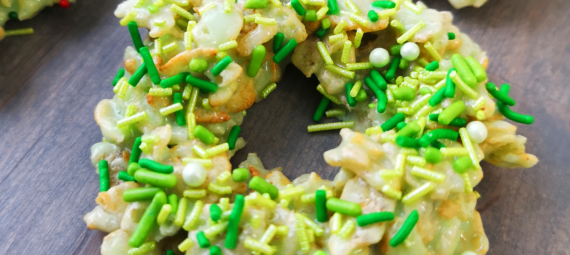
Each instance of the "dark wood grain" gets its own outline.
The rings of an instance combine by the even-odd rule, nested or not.
[[[34,27],[37,33],[32,36],[8,38],[0,42],[0,202],[0,254],[97,254],[104,234],[86,229],[82,216],[93,208],[98,186],[97,177],[89,161],[90,145],[101,140],[101,134],[92,117],[93,109],[99,100],[112,97],[109,84],[117,68],[121,65],[124,48],[131,43],[126,29],[120,26],[112,13],[119,1],[100,1],[84,0],[68,9],[48,8],[31,21],[7,23],[7,28]],[[490,254],[570,254],[570,172],[568,168],[570,144],[570,92],[566,84],[570,79],[570,30],[569,23],[570,0],[492,0],[481,9],[453,10],[445,0],[429,0],[427,5],[454,12],[456,23],[487,51],[490,59],[489,75],[494,82],[512,84],[512,96],[518,100],[515,110],[534,115],[536,120],[533,126],[519,126],[519,133],[528,137],[527,150],[542,159],[534,169],[507,170],[484,164],[485,179],[476,189],[483,195],[478,204],[491,245]],[[287,177],[293,177],[315,170],[324,177],[332,178],[337,170],[325,164],[321,153],[338,145],[340,139],[336,131],[307,135],[306,128],[317,105],[316,79],[305,79],[300,72],[289,66],[283,81],[267,100],[249,109],[242,130],[248,145],[231,160],[235,164],[245,159],[248,152],[257,152],[267,168],[282,166]]]

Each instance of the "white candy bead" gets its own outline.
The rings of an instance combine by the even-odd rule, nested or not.
[[[473,121],[468,124],[466,128],[469,135],[474,142],[479,143],[483,142],[487,137],[488,133],[488,131],[485,125],[480,121]]]
[[[187,164],[186,164],[182,172],[182,177],[185,183],[189,186],[194,188],[197,187],[201,186],[205,181],[207,176],[207,172],[203,165],[199,163],[195,162],[191,162]]]
[[[377,48],[373,50],[372,50],[369,56],[369,60],[372,65],[377,68],[381,68],[385,66],[390,62],[390,58],[389,54],[387,50],[383,48]]]
[[[408,61],[413,61],[419,57],[420,51],[419,47],[416,43],[412,42],[407,42],[401,47],[400,54],[402,57],[404,59]]]

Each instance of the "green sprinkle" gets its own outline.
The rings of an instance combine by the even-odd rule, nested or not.
[[[172,188],[176,185],[177,181],[176,175],[159,173],[151,171],[141,168],[135,172],[135,176],[136,181],[158,187],[167,188]]]
[[[185,222],[186,212],[188,204],[188,199],[184,197],[182,197],[179,202],[178,205],[178,209],[176,210],[174,224],[179,227],[183,226],[184,222]]]
[[[378,71],[374,69],[370,72],[370,76],[368,76],[372,78],[372,80],[378,88],[382,90],[386,90],[387,88],[387,83],[386,81]],[[366,82],[366,79],[365,80]]]
[[[316,215],[317,221],[321,222],[322,223],[327,221],[328,219],[326,202],[327,200],[326,195],[326,191],[324,190],[317,190],[315,194],[316,198],[315,201],[316,211]]]
[[[273,40],[273,51],[274,53],[279,51],[281,48],[283,43],[284,37],[285,37],[283,33],[279,32],[275,35],[275,36]]]
[[[207,145],[209,145],[213,144],[216,138],[216,137],[214,134],[204,127],[200,125],[197,125],[194,129],[194,136],[198,138],[204,143]]]
[[[167,197],[168,203],[171,207],[172,208],[171,213],[172,214],[176,215],[178,208],[179,205],[178,200],[178,196],[175,194],[172,194]]]
[[[109,187],[110,187],[108,163],[106,160],[100,160],[98,166],[99,172],[100,188],[100,192],[103,192],[108,191]]]
[[[448,34],[448,39],[450,40],[454,40],[456,37],[454,33],[450,32]]]
[[[256,253],[267,254],[273,254],[277,251],[276,250],[275,248],[265,243],[255,240],[251,237],[247,237],[244,242],[244,246],[245,248],[250,250]],[[251,253],[246,253],[249,254]]]
[[[263,99],[267,98],[267,97],[272,91],[276,89],[277,85],[276,83],[273,83],[268,85],[261,91],[260,95]]]
[[[466,172],[472,167],[473,167],[473,163],[470,157],[468,156],[463,156],[453,162],[452,166],[455,172],[459,174],[462,174]]]
[[[489,82],[489,83],[486,84],[486,88],[489,93],[490,94],[496,99],[507,105],[512,106],[514,106],[516,102],[515,101],[515,100],[510,97],[505,93],[502,93],[498,91],[494,83]]]
[[[438,122],[443,125],[449,125],[451,121],[457,117],[462,113],[464,112],[466,108],[464,102],[461,100],[457,100],[441,112],[438,118]]]
[[[351,219],[350,219],[344,223],[342,227],[337,234],[339,236],[344,239],[350,239],[354,233],[356,229],[356,223]]]
[[[430,148],[427,148],[424,154],[424,157],[426,161],[430,163],[435,164],[440,163],[443,158],[443,154],[437,149],[433,147],[428,147]]]
[[[152,57],[150,54],[149,49],[146,47],[140,47],[139,51],[144,61],[145,66],[153,84],[157,85],[161,83],[161,79]]]
[[[232,173],[232,178],[234,182],[244,182],[248,180],[250,176],[249,170],[245,168],[236,168],[238,169],[234,169]]]
[[[381,1],[376,1],[372,2],[372,6],[377,8],[390,9],[394,8],[396,7],[396,3],[388,0],[379,0]]]
[[[210,247],[210,253],[208,254],[213,255],[222,255],[222,251],[219,247],[214,245]],[[266,3],[268,2],[266,1],[265,1]]]
[[[198,58],[194,58],[190,61],[189,65],[190,71],[195,72],[202,72],[206,71],[208,67],[208,63],[206,60]]]
[[[244,7],[248,9],[262,9],[267,7],[269,3],[269,1],[265,0],[246,0],[245,5]]]
[[[329,28],[325,29],[321,27],[322,28],[320,28],[316,31],[316,35],[320,38],[322,39],[328,32],[329,29],[327,29]]]
[[[304,20],[309,22],[313,22],[318,21],[318,16],[317,18],[316,10],[310,9],[312,10],[307,10],[304,16]]]
[[[364,89],[360,89],[358,92],[357,97],[356,95],[355,100],[358,102],[362,102],[366,100],[367,98],[367,94],[365,90]]]
[[[218,205],[216,204],[212,204],[210,207],[210,216],[213,221],[217,221],[221,218],[222,212],[222,211]]]
[[[502,114],[508,119],[516,122],[529,125],[533,123],[534,122],[534,118],[533,116],[517,113],[509,109],[509,107],[502,102],[501,101],[497,101],[497,107]]]
[[[393,95],[396,100],[411,101],[416,98],[416,93],[415,89],[408,87],[403,86],[393,90],[392,91]]]
[[[434,89],[428,86],[422,86],[419,91],[420,95],[425,96],[423,95],[430,94],[432,93]]]
[[[482,82],[486,80],[487,80],[487,75],[485,70],[481,64],[471,56],[465,57],[465,61],[476,78],[478,82]]]
[[[210,242],[206,236],[205,235],[203,231],[199,231],[196,235],[196,238],[200,247],[202,248],[206,248],[210,247]]]
[[[252,53],[252,57],[249,64],[247,68],[247,75],[250,77],[255,77],[259,71],[263,63],[263,60],[265,56],[266,52],[266,48],[262,45],[257,45],[254,49]]]
[[[426,25],[424,21],[420,21],[413,26],[413,27],[408,30],[398,38],[397,39],[397,43],[402,44],[404,43],[414,36],[420,30],[426,26],[424,25]]]
[[[472,88],[477,84],[477,80],[466,61],[465,60],[460,54],[454,54],[451,58],[451,60],[452,64],[460,78],[470,87]]]
[[[138,86],[137,85],[145,74],[147,73],[147,69],[145,65],[143,64],[142,63],[139,67],[133,74],[129,79],[129,84],[134,87]]]
[[[127,255],[142,255],[147,254],[154,250],[156,247],[156,242],[152,241],[144,243],[139,247],[137,248],[132,248],[128,250]]]
[[[337,0],[327,0],[327,6],[329,9],[327,13],[327,14],[332,15],[338,15],[340,12],[338,5]]]
[[[186,124],[184,113],[183,109],[175,112],[175,116],[178,126],[185,126]],[[173,101],[176,105],[177,103],[181,105],[182,105],[182,94],[180,93],[174,93],[173,100]]]
[[[166,253],[166,255],[175,255],[175,253],[171,250],[167,250]]]
[[[241,130],[240,126],[236,125],[234,125],[231,129],[229,134],[227,142],[230,150],[232,150],[235,148],[235,144],[238,138],[239,134]]]
[[[407,70],[405,69],[409,68],[409,62],[406,60],[402,58],[400,61],[398,68],[403,70]]]
[[[445,97],[446,87],[444,87],[440,89],[429,99],[429,105],[432,107],[434,107],[442,102]]]
[[[135,230],[129,240],[129,246],[133,247],[137,247],[141,246],[148,236],[150,232],[153,228],[156,221],[158,215],[162,207],[166,202],[166,195],[163,191],[156,193],[152,201],[145,211],[142,217],[138,223]],[[137,173],[141,171],[140,169]]]
[[[118,82],[120,79],[124,77],[125,71],[123,68],[120,68],[117,73],[112,82],[112,85],[115,86]]]
[[[434,60],[435,61],[433,61],[426,66],[425,69],[428,71],[434,71],[438,69],[439,67],[439,62]]]
[[[186,80],[186,82],[195,87],[205,91],[213,93],[217,91],[218,87],[216,84],[209,81],[202,80],[195,77],[191,75],[187,75]]]
[[[336,212],[354,217],[357,217],[362,214],[362,210],[360,205],[357,203],[352,202],[335,198],[329,198],[326,202],[326,208],[331,211]]]
[[[356,218],[356,219],[358,226],[363,227],[367,226],[371,224],[387,221],[392,221],[394,218],[394,214],[393,212],[389,212],[385,211],[387,212],[377,212],[361,215]]]
[[[437,141],[433,141],[430,145],[436,148],[437,149],[441,149],[447,147],[444,144],[436,140]]]
[[[139,169],[141,168],[139,167],[138,163],[132,162],[134,163],[129,163],[127,170],[128,175],[133,176],[134,176],[134,173]],[[132,155],[131,153],[131,157],[132,159]]]
[[[317,47],[320,54],[326,64],[330,64],[330,65],[334,64],[334,63],[324,43],[319,41],[318,43],[317,41]]]
[[[467,84],[463,81],[456,71],[453,72],[449,74],[449,75],[452,80],[461,91],[467,96],[472,99],[477,100],[478,98],[478,92],[473,89]]]
[[[457,140],[459,136],[458,132],[450,129],[437,129],[423,135],[421,139],[420,140],[420,145],[423,147],[427,147],[434,141],[440,139],[447,139],[453,141]]]
[[[397,56],[401,55],[400,54],[401,49],[403,45],[397,44],[390,46],[390,51],[392,55]]]
[[[237,245],[239,230],[239,224],[243,212],[245,199],[243,195],[237,194],[235,200],[234,205],[231,212],[228,225],[224,247],[230,249],[234,249]]]
[[[118,174],[118,179],[129,182],[133,182],[135,181],[134,177],[130,176],[126,171],[120,171]]]
[[[332,130],[340,129],[345,128],[351,128],[355,125],[353,121],[348,121],[346,122],[339,122],[322,124],[310,125],[307,128],[308,132],[314,132]]]
[[[275,63],[279,63],[292,52],[297,45],[297,41],[294,39],[292,39],[288,41],[279,52],[275,53],[273,59]],[[295,1],[299,2],[297,1],[299,0],[292,0],[292,2]]]
[[[327,93],[324,87],[320,84],[317,87],[317,89],[321,94],[327,98],[332,102],[338,105],[342,104],[341,103],[339,99],[334,96],[331,95]]]
[[[464,118],[454,118],[449,124],[449,126],[463,127],[464,126],[467,124],[467,120]],[[429,117],[430,120],[433,121],[438,121],[439,115],[440,114],[430,114]]]
[[[394,79],[396,71],[399,65],[401,58],[399,57],[394,57],[387,72],[385,76],[387,80],[391,81],[392,80]]]
[[[33,28],[23,28],[25,29],[21,29],[7,30],[5,31],[5,35],[6,37],[13,36],[30,35],[34,33],[34,32]]]
[[[324,29],[328,29],[331,25],[331,23],[329,19],[327,18],[325,18],[321,20],[321,27]]]
[[[426,180],[438,183],[441,183],[445,181],[445,179],[446,175],[441,173],[440,173],[427,169],[417,166],[413,166],[412,170],[411,170],[410,174],[416,177]],[[426,159],[419,157],[419,159],[424,160]],[[407,156],[410,157],[412,156]],[[424,162],[425,165],[425,160]]]
[[[168,174],[173,173],[174,169],[173,166],[169,165],[164,165],[150,159],[140,159],[138,163],[141,168],[145,168],[156,172]]]
[[[140,112],[133,115],[120,120],[117,123],[117,127],[120,128],[126,127],[132,124],[138,123],[138,122],[146,120],[148,117],[148,116],[145,111],[141,112]]]
[[[374,92],[378,100],[377,109],[377,113],[381,113],[385,112],[387,103],[387,97],[385,93],[376,85],[376,83],[371,80],[368,76],[365,80],[366,85]]]
[[[142,142],[142,138],[141,137],[137,137],[134,142],[129,161],[129,164],[134,163],[138,163],[140,156],[142,152],[139,148]]]
[[[377,13],[373,10],[370,10],[367,14],[367,15],[370,20],[370,21],[374,22],[378,21],[379,18]]]
[[[417,211],[418,210],[413,210],[408,216],[403,224],[394,236],[390,241],[389,243],[391,247],[395,247],[404,242],[415,226],[419,219],[419,215]]]
[[[448,98],[454,98],[455,94],[455,85],[451,78],[450,79],[450,74],[454,71],[456,71],[455,68],[451,68],[447,73],[446,82],[445,89],[446,87],[445,96]]]
[[[219,75],[231,62],[232,64],[232,58],[228,55],[218,62],[211,70],[213,76],[215,77]]]
[[[396,144],[400,146],[400,147],[409,148],[419,148],[420,146],[420,144],[419,139],[416,139],[404,136],[397,136],[396,139]]]
[[[172,210],[172,206],[169,204],[164,204],[161,208],[161,209],[157,218],[157,224],[160,226],[162,226],[166,221]]]
[[[330,101],[330,100],[323,96],[313,116],[313,120],[316,122],[320,121],[324,112],[328,105]]]
[[[130,21],[127,26],[133,42],[135,48],[139,53],[140,48],[144,47],[138,28],[138,24],[134,21]]]
[[[351,91],[354,84],[350,83],[345,84],[346,98],[348,105],[352,107],[356,106],[356,100],[350,95],[350,91]]]
[[[421,128],[419,124],[418,124],[414,121],[415,122],[411,122],[404,127],[400,129],[401,128],[397,128],[401,131],[397,132],[398,137],[399,136],[403,136],[412,137],[419,133],[421,130]],[[402,123],[401,121],[398,125],[401,123]]]
[[[264,179],[257,176],[255,176],[250,180],[249,184],[250,188],[260,193],[261,194],[269,194],[272,200],[278,199],[279,191],[276,187],[265,180]]]
[[[343,116],[347,113],[343,110],[339,109],[332,109],[325,112],[325,114],[326,117],[338,117]]]
[[[390,130],[397,126],[397,124],[405,120],[405,118],[404,114],[400,113],[397,113],[391,118],[385,122],[380,126],[382,130],[383,131],[385,132]]]
[[[9,12],[8,17],[9,19],[13,20],[17,20],[18,18],[18,13],[13,11],[11,12]]]
[[[291,0],[291,5],[295,11],[296,11],[298,15],[303,16],[304,16],[306,12],[305,9],[299,1],[300,0]]]
[[[325,69],[333,73],[346,78],[352,79],[355,77],[355,73],[354,71],[350,71],[346,69],[339,67],[335,65],[327,65],[326,64]]]
[[[406,125],[405,121],[401,121],[403,122],[399,122],[396,127],[397,127],[398,130],[401,130],[406,127],[407,123]]]

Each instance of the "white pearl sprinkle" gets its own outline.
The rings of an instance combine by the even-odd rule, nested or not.
[[[469,135],[474,142],[479,143],[483,142],[487,137],[488,133],[488,131],[485,125],[480,121],[473,121],[468,124],[466,128]]]
[[[207,176],[207,172],[203,165],[199,163],[195,162],[189,162],[184,168],[182,172],[182,177],[184,181],[188,186],[193,187],[198,187],[202,185],[205,181]]]
[[[377,68],[381,68],[385,66],[390,62],[390,58],[389,54],[387,50],[383,48],[377,48],[373,50],[372,50],[369,56],[369,60],[372,65]]]
[[[400,54],[402,57],[404,59],[408,61],[413,61],[419,57],[420,51],[419,47],[416,43],[412,42],[407,42],[401,47]]]

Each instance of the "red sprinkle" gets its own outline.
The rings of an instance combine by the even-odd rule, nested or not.
[[[60,7],[63,9],[67,9],[70,5],[69,1],[67,0],[61,0],[60,3]]]

